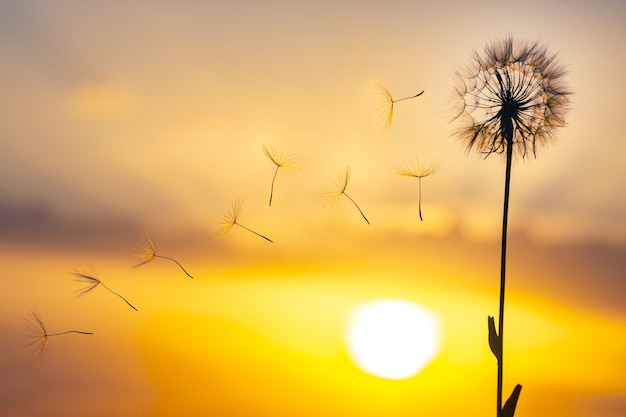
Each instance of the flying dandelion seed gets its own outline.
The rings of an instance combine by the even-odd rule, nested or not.
[[[298,159],[292,156],[284,156],[282,152],[278,152],[273,146],[262,145],[262,149],[265,154],[276,167],[272,180],[271,184],[271,188],[269,200],[269,204],[271,207],[273,198],[274,186],[275,180],[279,170],[287,171],[288,170],[299,169],[299,166],[297,165]]]
[[[242,202],[237,198],[233,204],[230,210],[223,216],[218,233],[218,238],[221,238],[228,232],[236,225],[266,240],[270,242],[274,242],[267,237],[256,232],[238,223],[238,219],[242,209]]]
[[[381,123],[385,131],[389,130],[391,126],[393,117],[395,103],[406,100],[418,97],[424,93],[424,91],[422,91],[416,95],[404,97],[399,99],[394,99],[387,87],[380,83],[374,84],[377,92],[383,99],[383,104],[379,108]]]
[[[363,212],[358,205],[346,192],[350,177],[350,168],[351,167],[347,166],[344,171],[340,172],[338,181],[335,184],[335,188],[330,189],[324,192],[322,195],[325,200],[324,206],[335,203],[339,200],[344,196],[348,198],[354,205],[367,223],[369,224],[369,221],[366,217]]]
[[[49,339],[49,337],[62,335],[72,333],[87,335],[94,335],[90,332],[72,330],[56,333],[48,333],[44,324],[40,316],[37,312],[31,310],[25,319],[27,323],[25,337],[31,341],[23,347],[34,347],[32,352],[35,356],[42,357],[47,350]]]
[[[79,289],[75,291],[78,297],[85,295],[93,290],[100,285],[110,292],[118,297],[128,304],[132,308],[137,312],[137,308],[132,305],[131,303],[118,293],[112,290],[101,281],[96,272],[94,267],[90,265],[91,273],[81,272],[75,272],[71,274],[76,277],[75,281],[86,284],[84,288]]]
[[[571,93],[563,84],[566,69],[558,63],[556,54],[548,54],[546,47],[537,42],[521,42],[509,37],[486,45],[482,54],[475,52],[469,67],[457,74],[457,112],[454,117],[459,123],[458,135],[466,144],[468,150],[476,150],[487,157],[492,154],[506,154],[506,160],[501,252],[499,316],[497,333],[493,317],[488,317],[489,345],[498,362],[497,377],[497,416],[512,417],[522,386],[517,384],[507,402],[502,406],[503,376],[504,302],[505,290],[508,211],[512,160],[514,155],[519,155],[523,158],[530,154],[536,157],[537,148],[553,139],[557,127],[564,126]]]
[[[440,169],[441,165],[439,162],[428,164],[430,165],[422,165],[418,160],[406,163],[396,168],[397,173],[402,176],[413,177],[418,179],[418,191],[419,195],[418,200],[418,209],[420,220],[423,221],[421,204],[422,198],[422,178],[432,175]]]
[[[178,261],[170,257],[156,254],[156,247],[154,243],[147,233],[144,230],[142,242],[136,246],[139,250],[136,256],[135,260],[131,266],[134,268],[137,268],[152,261],[155,258],[160,258],[169,260],[177,264],[181,269],[189,278],[193,278]]]

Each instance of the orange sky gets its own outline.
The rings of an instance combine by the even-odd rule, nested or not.
[[[465,153],[448,122],[454,70],[491,39],[509,34],[544,41],[568,68],[567,84],[574,93],[567,125],[536,160],[519,161],[513,166],[507,299],[505,396],[517,382],[524,385],[516,416],[611,417],[626,414],[624,271],[626,267],[626,128],[621,121],[626,10],[620,2],[532,2],[515,7],[499,2],[340,2],[214,2],[51,3],[30,1],[0,2],[0,88],[0,273],[0,416],[336,416],[483,415],[493,412],[496,367],[487,345],[486,316],[496,314],[504,161]],[[432,310],[443,326],[441,353],[423,372],[397,382],[368,375],[351,363],[344,344],[347,316],[361,302],[387,297],[408,299]],[[51,332],[74,329],[94,332],[94,336],[68,335],[51,339],[48,351],[40,361],[23,348],[23,317],[36,308]],[[397,175],[392,168],[412,158],[441,162],[441,170],[423,180],[423,223],[417,217],[417,181]],[[101,288],[76,300],[71,272],[85,270],[93,263],[104,283],[130,299],[137,313]],[[153,236],[158,253],[178,259],[195,278],[191,281],[171,262],[158,258],[136,270],[128,269],[143,228]],[[382,102],[373,87],[378,80],[399,97],[426,90],[418,99],[397,103],[392,128],[383,133],[377,109]],[[349,164],[352,176],[347,190],[372,224],[367,224],[346,198],[324,208],[322,194]],[[274,167],[261,150],[262,143],[299,158],[301,170],[277,173],[272,207],[267,203]],[[219,222],[237,197],[245,203],[239,222],[272,239],[272,244],[237,227],[217,240]]]

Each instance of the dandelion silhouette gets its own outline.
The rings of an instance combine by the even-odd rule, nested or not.
[[[271,239],[254,231],[237,222],[242,209],[242,202],[237,198],[233,204],[230,210],[223,216],[218,233],[218,238],[221,238],[228,232],[236,225],[266,240],[270,242],[274,242]]]
[[[466,144],[468,150],[476,150],[487,157],[492,154],[506,154],[506,161],[502,232],[498,328],[496,332],[494,317],[488,317],[488,339],[491,350],[498,362],[496,403],[498,417],[512,417],[522,386],[517,384],[509,398],[502,406],[503,374],[504,307],[506,268],[507,227],[512,159],[516,154],[524,158],[530,154],[536,157],[536,148],[554,138],[556,128],[564,125],[571,92],[563,85],[565,70],[557,61],[556,56],[548,54],[546,47],[537,42],[520,42],[510,37],[486,45],[482,54],[475,52],[471,63],[465,70],[458,73],[456,90],[458,108],[455,117],[460,125],[457,134]]]
[[[339,175],[339,180],[335,184],[335,188],[325,191],[322,196],[326,200],[324,206],[334,203],[340,199],[345,195],[355,206],[366,222],[369,224],[369,221],[366,217],[363,212],[355,201],[346,193],[346,189],[348,185],[350,177],[350,168],[348,165],[343,172],[342,170]]]
[[[285,171],[293,169],[300,169],[297,165],[297,158],[290,156],[284,156],[282,152],[278,152],[273,146],[262,145],[262,149],[265,154],[276,167],[272,180],[271,184],[271,188],[269,200],[269,204],[271,207],[273,198],[274,186],[275,180],[279,170],[283,170]]]
[[[393,116],[394,108],[394,104],[398,102],[418,97],[424,93],[424,91],[422,91],[413,96],[409,96],[398,99],[394,99],[387,87],[382,84],[378,83],[374,85],[378,93],[382,96],[383,100],[383,104],[380,106],[379,111],[383,128],[386,132],[391,127]]]
[[[96,272],[94,267],[90,265],[91,273],[81,272],[75,272],[71,274],[76,277],[75,281],[86,284],[86,287],[79,289],[75,291],[78,297],[85,295],[93,290],[100,285],[110,292],[118,297],[128,304],[132,308],[136,311],[138,310],[127,300],[123,296],[116,292],[112,290],[101,281]]]
[[[421,205],[422,197],[422,178],[429,176],[437,172],[440,168],[440,163],[438,162],[427,165],[423,165],[418,161],[405,163],[405,164],[396,168],[397,174],[408,177],[413,177],[418,179],[418,190],[419,195],[418,200],[418,208],[420,220],[423,221]]]
[[[136,245],[140,252],[136,255],[136,259],[132,265],[133,268],[137,268],[145,264],[151,262],[155,258],[167,259],[177,264],[181,269],[189,278],[193,278],[178,261],[172,258],[167,256],[159,255],[156,252],[156,247],[154,243],[145,230],[143,234],[143,239],[140,245]]]
[[[86,335],[94,335],[90,332],[72,330],[56,333],[48,333],[44,324],[41,318],[37,312],[31,310],[28,317],[24,317],[27,323],[25,337],[31,340],[25,347],[29,347],[33,346],[33,353],[35,356],[42,357],[47,350],[49,337],[63,335],[71,333],[74,333]]]

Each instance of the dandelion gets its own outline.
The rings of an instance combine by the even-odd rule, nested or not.
[[[374,85],[378,94],[382,96],[383,100],[383,104],[380,106],[379,111],[383,127],[385,131],[391,127],[393,116],[394,108],[394,104],[398,102],[418,97],[424,93],[424,91],[422,91],[416,95],[404,97],[399,99],[394,99],[389,90],[382,84],[378,83]]]
[[[172,258],[167,256],[159,255],[156,252],[156,247],[154,243],[145,230],[143,234],[143,239],[141,243],[135,246],[139,249],[139,251],[136,256],[136,258],[132,265],[133,268],[137,268],[152,261],[155,258],[159,258],[166,259],[172,261],[178,265],[181,269],[189,278],[193,278],[178,261]]]
[[[504,298],[505,294],[507,229],[511,169],[513,156],[518,155],[524,158],[530,154],[536,157],[537,148],[553,139],[557,128],[564,125],[571,92],[563,84],[565,69],[558,63],[556,54],[548,54],[546,47],[537,42],[520,42],[508,36],[507,38],[487,44],[482,53],[475,53],[469,67],[464,71],[458,73],[456,90],[458,108],[454,118],[459,121],[458,135],[466,144],[468,150],[475,150],[486,156],[493,154],[505,154],[506,159],[501,252],[500,287],[498,328],[496,332],[493,316],[488,318],[489,342],[492,352],[498,361],[497,380],[497,416],[513,416],[522,385],[517,385],[506,403],[502,406],[503,362]]]
[[[31,310],[25,319],[27,323],[26,326],[26,332],[25,337],[31,340],[25,347],[33,346],[33,353],[35,356],[42,357],[46,352],[48,345],[49,337],[62,335],[72,333],[87,335],[94,335],[90,332],[72,330],[56,333],[48,333],[44,324],[41,318],[37,312]]]
[[[326,201],[325,200],[324,206],[334,203],[340,199],[344,196],[348,198],[355,206],[366,222],[369,224],[369,220],[367,219],[363,212],[358,205],[346,192],[350,177],[350,168],[348,165],[343,172],[342,170],[339,175],[339,180],[335,184],[335,188],[327,190],[323,193],[323,197]]]
[[[224,215],[222,220],[220,223],[220,228],[218,232],[218,238],[221,238],[236,225],[266,240],[270,242],[274,242],[271,239],[252,230],[237,222],[242,208],[242,202],[237,198],[233,204],[230,210]]]
[[[536,156],[537,147],[552,140],[557,127],[564,126],[570,93],[563,83],[565,68],[557,63],[556,55],[549,55],[545,46],[536,42],[522,43],[509,38],[489,44],[484,48],[483,54],[475,53],[471,64],[465,71],[457,73],[458,81],[456,87],[458,112],[454,117],[459,119],[460,127],[457,133],[467,145],[468,150],[476,150],[484,154],[515,152],[525,158],[530,153]]]
[[[123,300],[127,304],[136,311],[138,310],[127,300],[123,296],[112,290],[101,281],[96,272],[94,267],[90,265],[91,273],[81,272],[75,272],[71,274],[76,277],[75,281],[86,284],[84,288],[79,289],[75,291],[78,297],[85,295],[93,290],[100,285],[116,296]]]
[[[262,145],[262,149],[265,154],[276,167],[272,180],[271,184],[271,188],[269,200],[269,204],[271,207],[272,202],[274,187],[275,180],[279,170],[283,170],[285,171],[293,169],[299,169],[296,158],[291,156],[284,156],[282,152],[278,152],[273,146]]]
[[[396,168],[397,173],[402,176],[418,178],[418,191],[419,195],[418,202],[418,209],[420,220],[423,221],[421,205],[422,197],[422,178],[429,176],[437,172],[440,168],[441,164],[438,162],[427,165],[423,165],[418,161],[405,163],[405,164]]]

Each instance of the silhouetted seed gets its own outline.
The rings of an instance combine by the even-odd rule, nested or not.
[[[270,194],[269,200],[269,204],[271,207],[273,196],[275,179],[279,170],[284,170],[284,171],[296,169],[300,169],[297,163],[297,158],[290,156],[284,156],[282,152],[278,152],[273,146],[262,145],[262,149],[265,154],[276,167],[272,178]]]
[[[346,189],[348,185],[350,177],[350,169],[348,165],[343,172],[342,170],[339,175],[339,180],[335,184],[335,188],[327,190],[323,193],[323,197],[326,201],[325,200],[324,206],[334,203],[340,199],[345,195],[354,205],[367,223],[369,224],[369,221],[364,214],[356,202],[346,193]]]
[[[420,220],[424,221],[423,220],[421,205],[422,197],[422,178],[432,175],[440,169],[441,165],[439,162],[426,165],[422,165],[417,161],[406,163],[401,166],[396,168],[397,174],[404,176],[418,178],[418,190],[419,194],[418,201],[418,209]]]
[[[72,330],[56,333],[48,333],[44,324],[41,318],[37,312],[31,310],[25,319],[27,323],[25,337],[32,340],[23,347],[29,347],[34,346],[33,350],[33,354],[41,358],[45,353],[48,347],[49,337],[58,336],[73,333],[87,335],[94,335],[90,332]]]
[[[244,226],[238,222],[239,215],[242,209],[242,202],[237,198],[233,204],[230,210],[224,215],[222,220],[220,223],[220,227],[218,231],[218,238],[221,238],[236,225],[266,240],[270,242],[274,242],[267,237],[256,232]]]
[[[116,292],[112,290],[101,281],[97,275],[94,267],[90,265],[91,273],[81,272],[75,272],[71,274],[76,277],[75,281],[87,284],[87,286],[81,289],[75,291],[78,297],[82,296],[90,292],[100,285],[116,296],[123,300],[127,304],[136,311],[138,310],[127,300],[123,296]]]
[[[383,99],[383,104],[380,106],[379,111],[382,125],[384,130],[387,131],[391,127],[393,116],[395,103],[406,100],[418,97],[422,95],[424,91],[411,96],[404,97],[399,99],[394,99],[391,94],[387,87],[380,83],[376,83],[375,86],[377,93],[381,95]]]
[[[177,264],[180,268],[189,278],[193,278],[178,261],[173,258],[166,256],[160,255],[156,253],[156,247],[154,243],[147,233],[144,230],[142,242],[136,246],[139,250],[136,256],[136,259],[130,267],[137,268],[151,261],[155,258],[160,258],[169,260]]]

